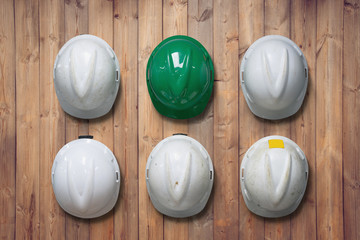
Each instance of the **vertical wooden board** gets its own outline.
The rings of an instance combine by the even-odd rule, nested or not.
[[[342,165],[343,163],[342,148],[342,68],[343,64],[342,59],[343,33],[342,29],[343,25],[343,1],[317,1],[317,38],[316,81],[316,190],[317,194],[316,198],[317,212],[317,237],[320,239],[343,239],[343,208]]]
[[[66,0],[65,3],[65,20],[64,18],[65,26],[65,42],[76,36],[80,34],[84,34],[88,33],[88,0],[84,0],[80,1],[76,0]],[[66,213],[66,239],[89,239],[89,220],[76,218]],[[67,143],[78,138],[79,135],[89,135],[88,120],[84,120],[76,118],[66,114],[66,143]]]
[[[278,1],[265,1],[265,35],[269,35],[274,34],[281,35],[286,37],[290,37],[290,0],[280,0]],[[274,219],[265,219],[265,238],[278,239],[290,239],[290,216]],[[290,117],[282,120],[276,121],[265,121],[265,136],[274,135],[279,135],[284,136],[290,138],[291,131],[290,128]]]
[[[192,37],[199,41],[206,49],[211,56],[213,55],[213,1],[201,0],[188,0],[188,36]],[[211,97],[207,106],[202,114],[194,118],[188,120],[188,135],[201,143],[208,152],[212,160],[214,159],[213,148],[214,148],[213,139],[214,122],[213,113],[214,115],[213,106],[213,98]],[[211,194],[207,204],[202,212],[189,219],[189,239],[205,239],[209,240],[213,239],[213,194]]]
[[[159,240],[163,239],[163,217],[153,206],[147,192],[145,171],[147,159],[151,152],[158,142],[162,140],[163,135],[162,130],[162,117],[154,108],[148,93],[146,81],[146,66],[150,55],[152,51],[162,40],[162,0],[154,1],[139,1],[138,10],[139,8],[139,28],[138,32],[139,36],[138,47],[138,106],[139,110],[138,127],[139,161],[139,234],[139,239],[150,239]]]
[[[187,0],[164,0],[163,3],[163,32],[164,36],[163,37],[164,39],[171,36],[176,35],[187,35],[187,9],[188,5]]]
[[[113,48],[113,2],[105,0],[97,1],[99,0],[89,0],[89,33],[99,37],[106,41]],[[94,139],[101,142],[113,151],[114,136],[113,119],[113,108],[110,112],[103,116],[89,121],[89,131],[90,135],[93,135]],[[90,239],[114,239],[114,211],[112,210],[104,216],[90,220]]]
[[[316,1],[307,1],[297,0],[291,2],[291,38],[301,49],[308,63],[308,89],[302,106],[298,112],[291,118],[291,139],[297,143],[304,152],[307,158],[309,166],[309,175],[306,193],[303,198],[302,202],[298,208],[291,216],[291,237],[294,239],[316,239],[316,202],[315,181],[316,177],[315,164],[315,103],[315,88],[316,58]]]
[[[88,32],[88,22],[89,18],[88,14],[89,6],[89,0],[65,0],[65,36],[67,42],[69,40],[73,37],[80,34],[87,34]]]
[[[249,0],[239,0],[239,67],[247,49],[258,39],[264,35],[265,28],[264,21],[264,0],[259,0],[255,1]],[[246,151],[258,140],[264,137],[264,120],[254,115],[250,110],[246,102],[241,89],[241,85],[239,82],[239,158],[239,162],[241,162]],[[240,239],[257,239],[264,238],[264,219],[254,214],[247,208],[242,195],[239,181],[239,223]]]
[[[163,39],[175,35],[187,35],[187,1],[177,0],[164,0],[163,3]],[[188,219],[175,219],[164,215],[164,239],[188,239]],[[187,120],[177,120],[165,117],[163,119],[163,138],[171,136],[175,133],[179,133],[188,134],[188,127]]]
[[[290,9],[291,1],[289,0],[278,0],[274,1],[264,1],[265,3],[265,34],[268,35],[270,34],[275,35],[281,35],[287,37],[291,36],[290,35]]]
[[[17,131],[16,136],[16,201],[16,239],[35,238],[39,238],[39,137],[39,132],[40,128],[39,123],[39,32],[38,28],[39,24],[38,0],[29,1],[17,0],[15,3],[15,27],[16,49],[16,127]]]
[[[189,239],[188,236],[188,218],[174,218],[167,216],[164,215],[164,239],[166,239],[173,240],[171,239],[184,240]]]
[[[56,55],[63,43],[76,35],[89,32],[88,0],[54,0],[46,2],[35,0],[10,0],[0,2],[0,129],[0,238],[51,238],[88,239],[92,238],[143,239],[181,238],[198,239],[255,239],[259,238],[324,239],[360,239],[359,222],[359,163],[358,159],[359,125],[355,119],[359,118],[359,13],[360,0],[334,1],[285,1],[241,0],[237,2],[195,0],[135,1],[92,1],[90,17],[92,33],[101,37],[113,45],[120,61],[122,82],[113,112],[102,119],[91,123],[90,133],[113,149],[120,164],[122,176],[121,192],[115,210],[115,215],[93,222],[90,230],[89,221],[67,215],[56,203],[50,183],[50,171],[54,157],[63,144],[89,132],[89,121],[74,118],[63,112],[59,104],[52,85],[52,65]],[[301,47],[309,66],[309,87],[302,108],[293,117],[279,121],[268,121],[255,117],[248,108],[238,82],[238,64],[248,47],[263,34],[278,34],[288,36]],[[213,100],[200,116],[186,121],[169,120],[157,113],[150,100],[146,84],[146,65],[151,52],[162,39],[172,35],[188,34],[201,42],[214,57],[216,79]],[[156,143],[175,132],[184,132],[199,141],[210,152],[215,168],[215,185],[209,202],[203,212],[191,218],[178,221],[159,214],[152,205],[146,190],[145,167],[148,156]],[[290,217],[265,221],[248,210],[242,198],[239,182],[239,169],[243,154],[257,140],[269,134],[281,134],[294,140],[306,153],[310,169],[307,191],[299,207]],[[237,27],[239,38],[234,40],[228,32]],[[104,14],[104,2],[106,7],[115,4],[115,10]],[[232,127],[233,115],[237,115],[236,130]],[[232,145],[233,141],[238,149],[235,159]],[[232,62],[234,48],[238,57]],[[230,14],[235,8],[239,15]],[[238,46],[233,48],[234,41],[238,41]],[[234,202],[238,208],[230,208]],[[239,104],[234,107],[233,99]]]
[[[188,0],[187,19],[187,30],[188,36],[192,37],[199,41],[206,49],[211,56],[213,55],[213,1],[199,0],[200,1],[194,0]],[[199,122],[205,119],[201,119],[207,114],[203,114],[194,121],[190,118],[191,124],[190,122],[189,127],[194,127],[196,126],[195,122]],[[212,103],[212,99],[210,99],[209,103]],[[212,127],[212,124],[208,125]],[[191,123],[194,122],[194,124]]]
[[[39,173],[40,177],[40,236],[41,239],[65,239],[65,215],[57,202],[52,189],[51,176],[51,168],[56,155],[65,142],[65,115],[58,101],[54,87],[53,80],[53,68],[56,56],[64,41],[64,5],[63,1],[58,0],[50,2],[45,1],[39,5],[40,29],[40,90],[40,140],[40,169]]]
[[[14,1],[0,1],[0,8],[0,88],[0,155],[0,235],[0,239],[14,239],[16,230],[15,225],[15,193],[16,189],[15,182],[16,154],[16,126],[15,117],[16,113],[15,100],[15,45],[14,22]]]
[[[215,76],[214,91],[214,159],[213,159],[215,175],[214,190],[214,239],[238,239],[239,229],[238,203],[239,197],[239,191],[238,186],[239,182],[238,139],[238,87],[239,83],[238,64],[238,41],[239,37],[238,32],[238,1],[225,1],[215,0],[214,3],[214,59]]]
[[[360,167],[359,156],[360,126],[359,127],[360,112],[360,45],[359,41],[360,37],[360,13],[359,9],[360,5],[360,0],[354,0],[352,1],[347,1],[344,6],[344,47],[343,64],[344,68],[343,77],[343,114],[342,112],[343,120],[343,154],[344,204],[344,239],[360,239]]]
[[[114,2],[114,40],[114,50],[118,57],[120,64],[120,74],[121,76],[119,94],[114,107],[114,153],[121,167],[121,185],[118,203],[115,208],[115,216],[114,223],[115,239],[138,239],[138,216],[139,212],[138,163],[138,86],[138,66],[137,62],[138,56],[137,46],[138,40],[138,5],[137,1],[126,0],[128,1],[118,1]]]

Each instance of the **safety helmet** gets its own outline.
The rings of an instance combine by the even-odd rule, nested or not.
[[[178,119],[182,119],[191,118],[203,112],[209,100],[212,93],[214,78],[214,70],[212,61],[210,56],[204,47],[196,40],[187,36],[176,35],[168,38],[162,41],[153,51],[148,61],[147,68],[147,83],[149,94],[154,106],[159,113],[168,117]]]
[[[105,41],[98,37],[91,35],[81,35],[73,38],[66,42],[57,55],[54,66],[54,83],[57,96],[64,111],[77,118],[90,119],[96,118],[104,115],[110,111],[115,100],[118,91],[120,80],[120,67],[116,55],[112,49]]]
[[[147,161],[146,168],[146,179],[147,189],[154,207],[161,213],[169,216],[178,218],[191,216],[197,214],[205,207],[211,192],[213,184],[214,174],[211,158],[203,146],[198,141],[184,135],[174,135],[163,140],[153,149]]]
[[[118,163],[112,151],[103,144],[95,140],[88,138],[83,138],[69,142],[61,149],[56,156],[52,168],[52,184],[55,196],[57,201],[64,211],[77,217],[84,218],[93,218],[101,216],[110,211],[114,206],[117,200],[120,188],[120,172]]]
[[[296,113],[301,106],[307,89],[308,79],[308,68],[306,60],[300,48],[292,41],[286,37],[275,35],[269,35],[259,39],[252,44],[246,52],[241,63],[240,72],[240,77],[243,94],[250,109],[253,113],[259,117],[272,120],[280,119],[288,117]]]
[[[258,215],[264,217],[272,218],[285,216],[293,212],[297,208],[301,201],[305,192],[308,178],[308,164],[305,155],[298,145],[288,138],[280,136],[269,136],[259,140],[249,148],[242,161],[240,169],[240,181],[243,198],[249,210]]]

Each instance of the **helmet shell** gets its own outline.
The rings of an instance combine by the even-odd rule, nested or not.
[[[154,207],[160,212],[169,216],[178,218],[191,216],[200,212],[206,205],[212,189],[214,177],[214,172],[211,158],[203,146],[198,142],[192,138],[181,135],[174,135],[163,140],[153,149],[147,161],[146,170],[146,177],[147,189]]]
[[[89,139],[80,139],[69,142],[61,149],[56,156],[52,168],[52,184],[55,196],[57,201],[64,211],[74,216],[82,218],[93,218],[101,216],[110,211],[114,206],[117,200],[120,188],[120,170],[116,159],[112,152],[103,144],[95,140]]]
[[[212,93],[214,78],[214,70],[212,61],[210,56],[204,47],[196,40],[188,36],[176,35],[168,38],[162,41],[153,51],[148,61],[147,68],[147,83],[149,94],[154,106],[159,113],[168,117],[178,119],[185,119],[194,117],[203,112],[209,100]]]
[[[305,155],[298,145],[286,137],[278,136],[269,136],[259,140],[249,148],[242,161],[240,169],[240,181],[243,198],[249,210],[258,215],[264,217],[272,218],[285,216],[295,211],[302,199],[306,189],[308,178],[308,164]]]
[[[267,119],[274,120],[288,117],[296,113],[301,106],[306,92],[308,81],[308,68],[306,60],[300,48],[292,41],[286,37],[275,35],[269,35],[259,39],[252,44],[246,52],[241,63],[240,72],[240,78],[243,94],[250,109],[256,116]]]
[[[90,119],[96,118],[104,115],[109,112],[116,98],[120,82],[120,67],[116,55],[112,49],[105,41],[98,37],[91,35],[81,35],[73,38],[66,42],[57,55],[54,66],[54,84],[57,96],[64,111],[77,118]]]

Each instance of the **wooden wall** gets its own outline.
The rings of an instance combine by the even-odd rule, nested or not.
[[[0,5],[0,239],[207,239],[360,239],[360,0],[226,0],[37,0],[1,0]],[[247,107],[239,82],[239,63],[248,47],[257,39],[267,34],[279,34],[291,38],[303,51],[309,66],[309,87],[303,106],[295,116],[279,121],[268,121],[255,117]],[[212,57],[215,69],[215,79],[213,97],[203,114],[190,120],[173,120],[159,115],[152,105],[147,91],[145,71],[148,58],[155,46],[165,38],[177,34],[187,35],[197,39],[204,45]],[[52,72],[55,57],[64,43],[76,35],[84,33],[94,34],[104,39],[114,48],[121,64],[121,85],[118,97],[111,112],[105,116],[95,120],[80,120],[63,113],[55,94]],[[152,205],[146,190],[145,169],[147,158],[153,148],[160,140],[177,132],[185,133],[201,142],[211,155],[215,170],[215,181],[213,191],[205,210],[196,216],[183,219],[175,219],[159,214]],[[308,158],[310,173],[306,194],[299,208],[289,216],[277,219],[264,219],[249,212],[242,198],[239,180],[239,168],[244,153],[256,141],[263,136],[279,134],[293,139],[303,150]],[[81,134],[90,134],[113,150],[121,167],[121,189],[118,201],[113,211],[98,219],[82,220],[66,214],[57,203],[52,190],[50,172],[55,155],[61,147]]]

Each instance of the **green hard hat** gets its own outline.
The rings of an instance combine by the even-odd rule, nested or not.
[[[150,97],[154,106],[159,113],[168,117],[178,119],[182,119],[191,118],[196,116],[203,112],[210,98],[212,92],[214,80],[214,70],[212,61],[210,56],[204,47],[196,40],[188,36],[177,35],[168,38],[162,41],[153,51],[148,61],[147,68],[147,84]]]

